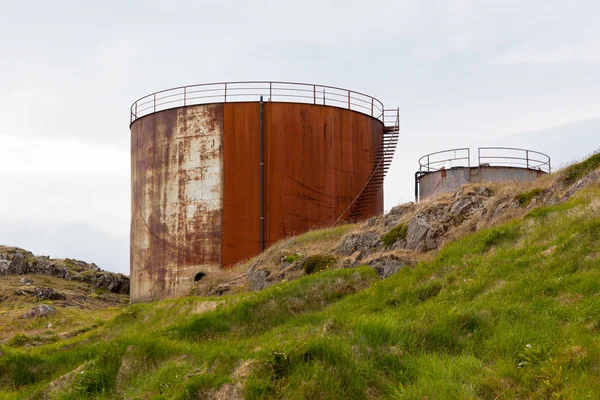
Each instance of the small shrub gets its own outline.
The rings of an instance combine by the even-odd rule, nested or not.
[[[283,258],[283,261],[291,264],[292,263],[301,259],[302,255],[298,253],[294,253],[289,255],[288,255]]]
[[[408,228],[406,224],[400,224],[395,227],[381,237],[381,240],[385,246],[390,246],[396,242],[396,241],[405,239],[407,235],[407,230]]]
[[[515,227],[507,226],[502,226],[493,229],[485,236],[483,240],[484,248],[487,249],[495,245],[497,245],[503,242],[514,240],[518,237],[518,232]]]
[[[543,193],[543,189],[537,188],[534,189],[520,194],[515,197],[515,198],[519,203],[520,205],[525,207],[529,205],[533,199],[535,197],[542,193]]]
[[[419,301],[423,302],[433,297],[437,296],[443,287],[441,283],[437,281],[434,281],[418,288],[417,289],[416,294]]]
[[[15,335],[8,341],[7,345],[14,347],[20,347],[25,345],[29,343],[31,340],[28,336],[22,333],[20,333]]]
[[[587,174],[591,172],[600,167],[600,153],[598,153],[593,155],[585,160],[579,163],[574,164],[566,168],[562,179],[566,183],[572,183],[578,180]]]
[[[326,255],[319,254],[315,255],[309,256],[306,260],[304,264],[304,270],[306,274],[310,274],[324,270],[328,268],[332,265],[337,261],[337,257],[330,255]]]

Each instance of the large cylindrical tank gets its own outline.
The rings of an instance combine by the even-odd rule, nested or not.
[[[383,120],[355,110],[326,105],[289,102],[248,101],[188,105],[154,111],[133,120],[131,127],[132,220],[131,225],[131,301],[184,295],[192,288],[195,279],[260,253],[263,240],[266,247],[283,238],[336,222],[352,206],[379,164],[384,137]],[[383,186],[379,184],[359,213],[362,219],[383,212]],[[264,206],[263,232],[261,236],[261,200],[264,196]],[[261,183],[261,128],[263,157],[263,178]]]

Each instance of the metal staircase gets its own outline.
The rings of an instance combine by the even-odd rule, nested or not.
[[[360,219],[364,212],[368,208],[382,186],[386,174],[391,164],[399,136],[399,109],[384,109],[382,117],[384,124],[383,136],[381,145],[377,153],[373,169],[367,181],[361,190],[342,214],[336,221],[336,224],[341,221],[352,222]]]

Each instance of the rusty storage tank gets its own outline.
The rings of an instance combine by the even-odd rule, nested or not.
[[[132,206],[130,247],[131,301],[177,296],[188,293],[195,281],[215,270],[253,256],[280,239],[318,227],[349,220],[368,218],[383,211],[383,179],[392,158],[399,134],[398,109],[386,110],[381,102],[370,96],[349,90],[319,85],[282,82],[229,82],[180,87],[151,94],[136,101],[131,108],[131,152]]]
[[[461,148],[446,150],[425,155],[419,159],[419,169],[415,174],[415,201],[422,200],[433,195],[444,192],[453,192],[466,183],[481,182],[522,181],[531,181],[536,179],[540,176],[551,172],[551,166],[550,157],[545,154],[532,150],[507,147],[479,147],[477,151],[477,162],[475,166],[471,166],[471,156],[469,148]]]

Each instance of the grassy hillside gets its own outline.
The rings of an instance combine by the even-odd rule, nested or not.
[[[111,293],[105,290],[83,282],[71,281],[49,276],[35,275],[26,275],[27,283],[21,282],[22,276],[0,276],[0,346],[4,344],[14,347],[32,346],[57,342],[63,339],[77,335],[88,330],[96,328],[119,313],[122,307],[130,303],[127,295]],[[29,310],[43,304],[53,306],[57,312],[45,318],[22,318]],[[52,288],[61,298],[52,300],[34,297],[36,288]]]
[[[190,297],[153,303],[131,305],[103,325],[74,337],[33,348],[7,343],[0,347],[0,399],[50,398],[54,399],[109,398],[145,399],[264,398],[308,399],[344,398],[441,399],[543,399],[598,398],[600,386],[600,184],[593,183],[565,202],[527,209],[527,215],[490,228],[482,229],[443,246],[438,253],[381,281],[370,267],[323,271],[269,287],[264,291],[209,298]],[[570,170],[569,181],[580,177],[584,172]],[[588,163],[581,170],[592,170]]]

